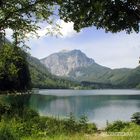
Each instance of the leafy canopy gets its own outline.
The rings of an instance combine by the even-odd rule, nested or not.
[[[29,89],[30,89],[30,81],[31,83],[30,75],[28,67],[28,64],[26,60],[26,54],[25,52],[21,50],[21,48],[6,44],[5,45],[0,47],[0,90],[5,91],[5,90],[16,91],[25,91]]]
[[[140,0],[106,0],[108,1],[102,0],[83,0],[81,3],[81,0],[0,0],[0,30],[1,34],[8,28],[12,29],[16,33],[16,37],[14,36],[15,39],[18,36],[21,41],[22,39],[20,38],[24,38],[27,33],[31,32],[35,32],[38,27],[39,29],[38,23],[45,21],[49,24],[53,24],[52,23],[51,17],[58,14],[59,17],[65,21],[68,22],[72,21],[74,24],[74,29],[78,31],[82,28],[86,27],[95,26],[99,29],[101,28],[105,29],[105,31],[117,32],[121,31],[125,31],[128,33],[135,31],[135,32],[139,32],[140,17]],[[58,11],[55,9],[56,7]]]
[[[137,112],[133,114],[131,118],[132,122],[136,123],[136,124],[140,125],[140,112]]]
[[[55,2],[51,0],[12,0],[0,0],[0,30],[1,34],[4,33],[5,29],[9,28],[13,30],[14,32],[14,36],[12,37],[16,38],[17,36],[18,38],[18,40],[23,40],[21,39],[25,38],[25,35],[31,32],[35,32],[39,27],[37,24],[41,22],[45,21],[49,24],[51,24],[52,20],[50,18],[51,15],[53,15],[54,8],[55,4]],[[16,37],[15,37],[15,33],[16,33]]]
[[[81,3],[81,0],[63,0],[60,10],[60,17],[66,21],[66,22],[70,21],[74,22],[74,29],[78,31],[82,28],[87,27],[94,26],[98,29],[102,28],[106,31],[116,32],[125,31],[128,33],[131,33],[132,31],[139,32],[140,16],[140,0],[83,0]]]

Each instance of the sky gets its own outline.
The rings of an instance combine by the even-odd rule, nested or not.
[[[86,28],[82,29],[79,33],[73,30],[73,24],[72,22],[66,23],[62,20],[58,20],[58,23],[61,27],[60,31],[62,35],[58,35],[58,36],[59,37],[46,35],[47,31],[46,28],[50,28],[51,30],[51,27],[45,24],[41,24],[41,29],[37,31],[40,38],[32,37],[29,34],[29,41],[26,41],[26,44],[30,47],[29,51],[31,55],[40,59],[46,57],[51,54],[63,50],[71,50],[76,49],[80,50],[85,53],[88,57],[92,58],[96,61],[95,62],[101,65],[112,68],[112,69],[117,68],[134,68],[138,66],[140,64],[138,64],[140,53],[140,32],[139,34],[135,33],[127,34],[125,32],[115,33],[107,33],[102,29],[98,30],[94,27]],[[10,33],[11,32],[7,30],[7,36],[9,37]]]

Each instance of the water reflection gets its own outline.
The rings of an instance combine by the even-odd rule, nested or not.
[[[39,94],[26,95],[12,96],[3,96],[5,97],[0,96],[0,98],[4,98],[7,102],[13,103],[14,107],[21,108],[21,109],[25,106],[29,106],[34,109],[38,111],[40,115],[47,116],[49,115],[54,116],[67,117],[71,112],[77,117],[79,117],[85,114],[90,122],[94,122],[99,126],[97,127],[101,127],[105,126],[107,119],[110,123],[111,122],[115,120],[120,120],[129,121],[132,114],[136,112],[140,112],[140,91],[136,90],[91,90],[93,91],[85,90],[76,90],[41,90]]]
[[[140,111],[140,96],[138,95],[102,95],[104,96],[96,95],[93,96],[91,95],[85,96],[87,95],[81,96],[61,96],[41,95],[32,95],[30,99],[30,106],[35,109],[39,111],[40,114],[45,116],[48,115],[65,117],[69,115],[71,111],[76,117],[80,117],[81,115],[85,115],[87,116],[89,121],[97,123],[98,126],[101,127],[105,125],[107,120],[111,122],[115,120],[126,120],[124,121],[130,120],[131,115],[135,112],[136,112]]]

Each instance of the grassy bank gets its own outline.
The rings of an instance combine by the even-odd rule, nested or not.
[[[46,137],[48,136],[44,137],[37,137],[39,138],[35,137],[25,137],[21,139],[24,140],[139,140],[140,138],[140,136],[112,136],[106,134],[106,133],[103,133],[99,134],[93,134],[95,135],[89,134],[91,135],[83,134],[67,135],[62,135],[64,134],[57,135],[53,137]]]
[[[29,108],[23,107],[25,106],[20,106],[20,107],[14,104],[9,104],[2,102],[0,104],[0,140],[139,140],[140,138],[140,133],[139,135],[140,129],[139,120],[140,114],[138,113],[133,116],[134,121],[132,122],[127,122],[117,121],[111,124],[107,124],[107,128],[103,131],[99,131],[94,123],[88,123],[88,121],[86,117],[85,116],[81,116],[81,118],[77,119],[71,114],[70,113],[69,118],[65,119],[62,119],[50,117],[42,117],[35,111]]]

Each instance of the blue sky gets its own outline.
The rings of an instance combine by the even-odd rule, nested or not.
[[[73,23],[64,23],[63,21],[59,21],[60,26],[63,27],[59,30],[63,35],[64,36],[59,36],[56,38],[55,36],[51,36],[45,35],[46,31],[46,27],[48,27],[48,25],[43,25],[41,30],[37,32],[40,36],[40,38],[32,38],[28,39],[31,41],[26,41],[26,44],[30,46],[31,50],[30,51],[31,55],[38,58],[43,58],[53,53],[58,52],[64,49],[69,50],[78,49],[84,52],[88,57],[92,58],[98,63],[104,66],[106,66],[112,68],[121,68],[125,67],[130,68],[134,68],[138,66],[138,62],[140,54],[140,34],[133,33],[129,35],[124,32],[116,33],[118,34],[107,33],[106,34],[104,30],[98,30],[94,27],[82,29],[81,32],[77,33],[73,30]]]

